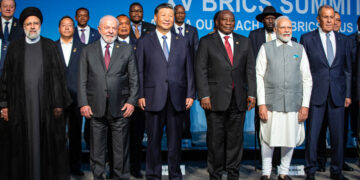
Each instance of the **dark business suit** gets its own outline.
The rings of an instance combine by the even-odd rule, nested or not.
[[[156,26],[155,28],[155,25],[144,21],[142,21],[140,36],[141,37],[150,32],[155,30]],[[133,30],[133,26],[131,25],[130,33],[130,37],[133,39],[137,40],[135,36],[135,34]]]
[[[327,114],[328,123],[331,136],[332,153],[331,158],[331,166],[330,170],[332,174],[337,174],[341,173],[343,161],[343,146],[344,124],[344,108],[345,98],[350,98],[351,90],[351,61],[349,41],[337,32],[334,32],[336,44],[336,53],[334,50],[334,59],[331,65],[329,65],[320,36],[318,28],[317,30],[307,33],[301,36],[301,45],[302,43],[308,56],[313,80],[313,86],[308,120],[306,124],[307,135],[306,148],[306,172],[308,175],[316,173],[317,168],[316,164],[317,160],[317,150],[319,135],[322,124],[325,114]]]
[[[69,155],[70,171],[79,171],[81,168],[81,151],[82,145],[81,147],[82,131],[82,121],[83,119],[80,113],[80,110],[77,103],[77,96],[78,74],[80,57],[81,51],[84,46],[82,43],[73,39],[73,43],[72,45],[70,58],[67,66],[66,64],[60,40],[56,41],[56,43],[60,53],[59,53],[65,69],[65,73],[67,82],[67,87],[73,102],[65,111],[66,120],[68,121],[69,150]]]
[[[9,33],[8,42],[7,46],[11,41],[24,37],[25,37],[24,31],[23,28],[19,22],[19,20],[13,17],[13,21],[11,25],[11,29]],[[2,20],[0,17],[0,38],[4,40],[4,35],[3,30],[4,32],[2,25]]]
[[[188,42],[186,39],[173,33],[171,35],[171,40],[169,58],[167,62],[157,35],[155,30],[139,39],[137,43],[136,54],[138,65],[140,85],[140,94],[139,98],[145,98],[146,104],[145,111],[146,125],[146,129],[148,137],[148,143],[146,157],[146,179],[161,179],[161,140],[164,125],[166,124],[167,135],[168,153],[169,179],[182,179],[182,175],[180,169],[180,163],[182,123],[185,114],[186,104],[186,98],[195,98],[195,93],[193,67],[191,56],[189,51]]]
[[[238,179],[243,147],[243,129],[247,104],[247,97],[256,97],[255,59],[253,53],[251,43],[249,39],[240,35],[233,33],[234,50],[233,55],[233,65],[231,64],[224,45],[218,31],[214,33],[201,38],[195,62],[195,69],[196,85],[199,99],[210,97],[212,109],[206,111],[207,124],[208,168],[210,179],[221,179],[223,170],[226,170],[228,179]]]
[[[122,43],[114,42],[109,67],[106,71],[100,39],[84,48],[81,55],[79,72],[78,93],[78,101],[79,107],[87,105],[91,107],[93,114],[90,123],[90,164],[92,168],[95,179],[102,179],[105,169],[105,158],[107,130],[109,125],[112,133],[114,172],[114,179],[130,178],[129,167],[129,138],[128,134],[129,128],[128,126],[129,122],[128,118],[123,117],[124,111],[121,110],[125,103],[135,105],[138,97],[138,78],[135,58],[132,46]]]
[[[84,44],[90,44],[100,39],[101,36],[97,30],[91,27],[90,26],[90,30],[89,39],[87,43]],[[78,27],[75,27],[74,39],[80,42],[81,42],[80,36],[81,36],[80,32],[78,31]]]
[[[357,70],[359,70],[360,68],[360,37],[358,34],[358,32],[357,32],[350,37],[356,40],[352,42],[355,43],[356,43],[353,50],[354,56],[356,60]],[[356,71],[356,92],[358,95],[356,100],[357,101],[353,102],[358,104],[360,101],[360,71]],[[357,122],[357,132],[356,130],[357,136],[357,151],[359,159],[360,157],[360,118],[358,115]]]

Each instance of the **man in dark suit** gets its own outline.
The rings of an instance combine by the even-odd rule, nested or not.
[[[77,104],[77,88],[78,74],[80,54],[82,49],[84,45],[80,42],[73,39],[74,29],[74,22],[72,18],[68,16],[63,16],[59,22],[59,26],[60,38],[56,43],[60,53],[60,57],[64,65],[67,85],[68,90],[72,99],[72,103],[65,111],[65,117],[68,122],[69,151],[69,156],[70,170],[72,174],[79,176],[83,176],[84,174],[81,170],[81,155],[82,123],[83,118],[80,113],[80,110]]]
[[[23,29],[19,23],[18,19],[14,18],[13,16],[16,8],[16,4],[14,0],[1,0],[0,10],[1,14],[1,16],[0,23],[1,23],[0,30],[0,38],[4,40],[4,42],[7,45],[12,41],[25,36]]]
[[[89,10],[83,7],[76,9],[75,19],[77,22],[77,27],[75,28],[74,39],[79,41],[83,43],[84,44],[90,44],[96,41],[101,37],[98,31],[95,29],[89,26],[88,23],[90,17],[89,14]]]
[[[351,63],[350,48],[349,41],[337,32],[333,32],[334,20],[334,9],[330,6],[324,5],[319,8],[317,19],[320,25],[318,29],[301,36],[301,41],[307,53],[309,59],[311,72],[313,79],[313,86],[310,107],[309,118],[307,124],[307,136],[305,158],[306,156],[306,172],[308,180],[315,179],[315,173],[317,169],[317,148],[320,131],[325,114],[327,114],[328,124],[331,136],[332,153],[331,157],[332,161],[330,170],[332,179],[341,180],[347,178],[342,175],[343,153],[344,119],[344,107],[348,107],[351,103],[350,95],[351,93],[351,72],[352,74]]]
[[[136,54],[138,65],[140,84],[140,94],[138,102],[141,109],[145,111],[146,125],[148,140],[146,158],[146,179],[161,179],[162,164],[161,157],[161,140],[163,133],[163,128],[166,124],[168,152],[168,159],[169,179],[182,180],[182,174],[180,170],[180,162],[182,126],[182,122],[185,117],[185,110],[188,110],[192,105],[195,94],[193,65],[187,39],[171,32],[174,20],[174,11],[172,5],[164,3],[157,6],[155,12],[154,19],[156,23],[156,30],[151,32],[139,39],[137,43]]]
[[[139,83],[134,53],[132,47],[124,43],[119,43],[116,41],[119,22],[115,17],[109,15],[101,18],[98,29],[102,37],[101,39],[85,47],[82,52],[80,59],[78,90],[78,103],[81,114],[90,120],[90,163],[94,176],[94,180],[102,179],[105,172],[105,162],[106,144],[108,125],[110,128],[112,141],[114,179],[130,179],[129,166],[129,132],[129,118],[133,112],[137,100]]]
[[[141,37],[145,34],[151,31],[155,30],[155,25],[152,24],[147,22],[143,21],[143,8],[141,4],[137,2],[135,2],[131,4],[129,8],[129,14],[131,22],[131,27],[130,36],[135,39],[139,39]]]
[[[208,168],[210,179],[215,180],[221,179],[223,171],[227,171],[227,179],[238,179],[243,147],[243,129],[246,111],[249,110],[255,106],[256,88],[255,63],[251,43],[249,39],[233,32],[235,24],[235,18],[232,12],[225,10],[219,14],[218,20],[218,30],[214,33],[201,38],[195,62],[195,69],[196,85],[199,98],[201,101],[201,105],[205,111],[207,120],[207,124]]]

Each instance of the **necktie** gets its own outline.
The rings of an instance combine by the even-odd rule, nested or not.
[[[139,39],[140,35],[140,33],[138,29],[138,24],[134,24],[135,28],[135,35],[136,39]]]
[[[124,40],[121,42],[127,43],[126,40]]]
[[[179,33],[177,33],[181,36],[183,36],[182,31],[183,28],[182,27],[178,27]]]
[[[106,69],[107,71],[110,63],[110,54],[109,47],[110,49],[110,44],[108,44],[104,47],[106,47],[104,59],[105,63]]]
[[[269,32],[267,34],[267,38],[266,42],[272,41],[272,37],[271,34],[273,33]]]
[[[233,64],[233,55],[232,51],[231,46],[228,40],[230,37],[231,36],[224,36],[225,42],[225,47],[229,58],[231,63],[232,66]]]
[[[330,33],[327,33],[326,36],[327,56],[328,61],[329,65],[330,66],[331,66],[334,59],[334,54],[332,44],[330,40]]]
[[[81,41],[83,44],[87,44],[85,42],[85,34],[84,33],[85,29],[81,29],[80,32],[81,30],[81,35],[80,39],[81,37]]]
[[[166,59],[168,62],[169,55],[169,51],[168,46],[166,41],[167,37],[168,36],[163,35],[165,36],[162,36],[163,40],[163,51]]]
[[[4,33],[4,37],[5,41],[8,41],[9,31],[9,27],[8,26],[9,22],[7,20],[5,23]]]

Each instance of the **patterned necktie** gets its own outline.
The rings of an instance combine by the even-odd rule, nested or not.
[[[329,66],[331,66],[334,59],[334,53],[332,44],[330,40],[330,33],[327,33],[326,36],[327,56],[327,61],[328,59]]]
[[[266,42],[272,41],[272,35],[271,37],[272,33],[270,32],[267,33],[267,38]]]
[[[183,36],[182,31],[183,28],[182,27],[178,27],[179,33],[177,33],[181,36]]]
[[[7,21],[5,22],[4,35],[4,40],[7,41],[8,41],[9,33],[9,27],[8,26],[9,22]]]
[[[136,39],[139,39],[140,35],[140,33],[138,29],[139,24],[138,26],[138,24],[134,24],[135,28],[135,35]]]
[[[231,46],[228,40],[230,37],[231,36],[224,36],[225,42],[225,47],[229,58],[231,63],[232,66],[233,64],[233,55],[232,51]]]
[[[80,29],[81,33],[81,37],[79,38],[81,38],[81,42],[84,44],[86,44],[85,41],[85,32],[84,34],[85,29]]]
[[[163,40],[163,51],[166,59],[168,62],[169,55],[169,51],[168,46],[166,41],[167,37],[168,36],[163,35],[165,36],[162,36]]]
[[[110,54],[109,47],[110,49],[110,44],[108,44],[104,47],[106,47],[104,59],[105,63],[106,69],[107,71],[110,63]]]

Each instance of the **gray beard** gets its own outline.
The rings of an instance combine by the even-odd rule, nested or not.
[[[37,32],[36,34],[30,34],[30,32],[25,30],[24,30],[26,37],[30,39],[31,40],[37,39],[40,35],[41,29],[41,27]]]

